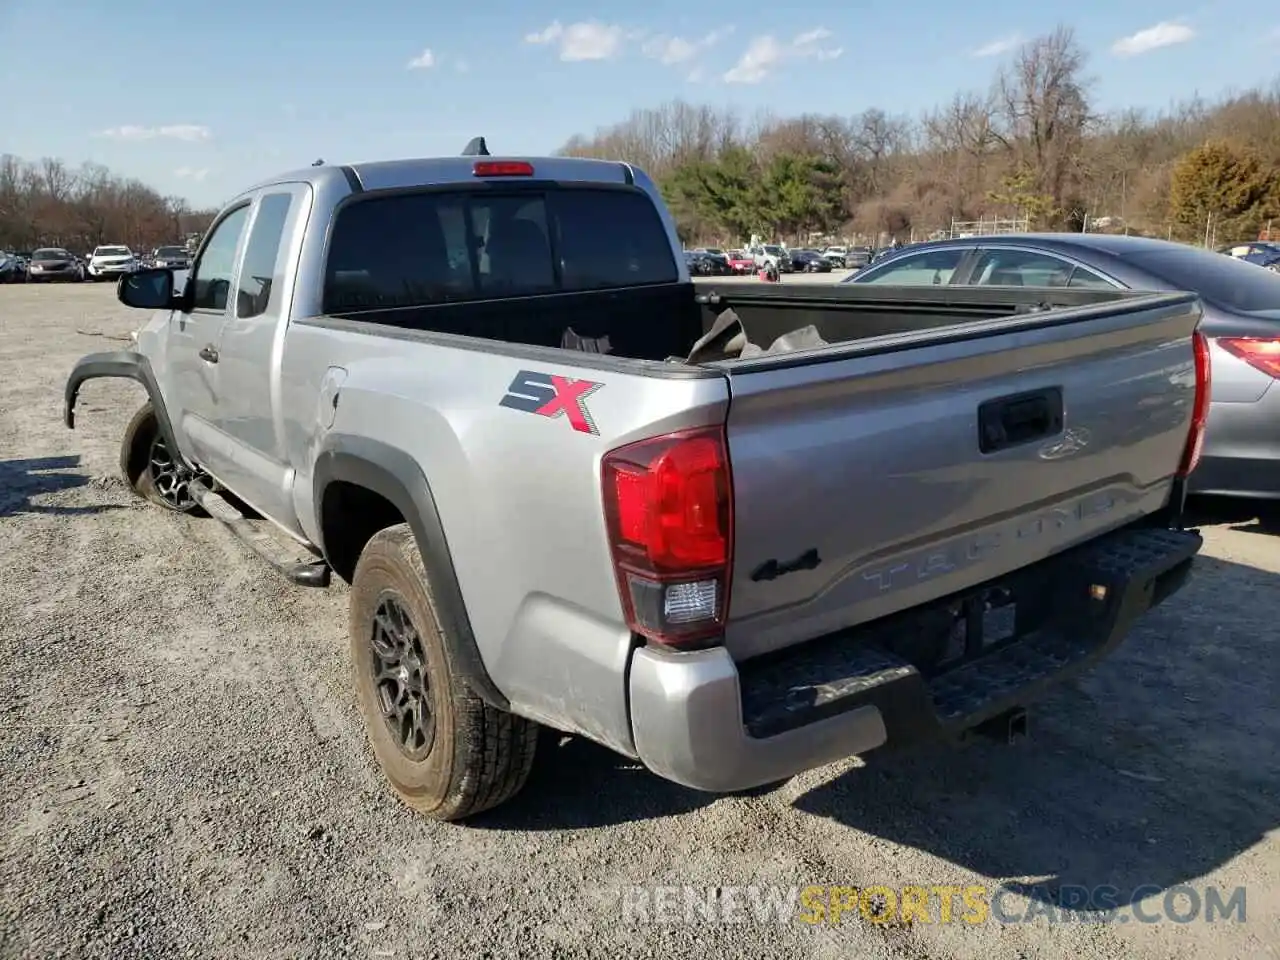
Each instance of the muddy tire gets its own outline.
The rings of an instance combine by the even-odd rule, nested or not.
[[[184,478],[160,434],[158,421],[152,405],[148,400],[136,413],[126,428],[121,446],[120,469],[126,484],[135,494],[148,502],[173,512],[203,515],[203,511],[190,496]]]
[[[459,820],[500,805],[518,793],[527,781],[535,755],[539,725],[486,704],[468,687],[452,657],[435,610],[430,581],[410,527],[402,523],[375,534],[363,550],[352,579],[349,606],[350,642],[357,692],[371,748],[383,772],[402,801],[416,811],[438,820]]]

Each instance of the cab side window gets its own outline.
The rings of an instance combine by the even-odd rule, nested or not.
[[[237,317],[243,319],[259,316],[267,312],[272,303],[273,292],[277,287],[279,253],[293,197],[288,193],[266,194],[260,201],[249,237],[238,282]]]
[[[193,286],[192,310],[221,311],[226,310],[234,268],[236,251],[248,216],[249,205],[245,204],[224,217],[216,226],[193,269],[190,282]]]

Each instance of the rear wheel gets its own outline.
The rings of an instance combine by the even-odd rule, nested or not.
[[[376,533],[363,550],[352,579],[349,607],[350,644],[358,696],[372,750],[383,772],[402,801],[415,810],[437,820],[458,820],[505,803],[522,789],[533,765],[539,725],[488,705],[460,677],[437,617],[430,582],[413,533],[406,523]]]
[[[140,408],[126,428],[121,448],[120,468],[126,482],[135,495],[173,512],[192,513],[202,512],[189,491],[189,482],[193,477],[177,461],[160,431],[158,421],[152,404],[148,401]]]

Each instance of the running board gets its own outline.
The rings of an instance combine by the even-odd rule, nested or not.
[[[212,491],[198,480],[190,480],[188,487],[193,499],[212,517],[222,523],[257,555],[288,580],[300,586],[322,588],[330,586],[331,570],[322,559],[301,559],[296,552],[305,549],[298,545],[287,544],[266,527],[269,521],[255,521],[248,518],[219,494]]]

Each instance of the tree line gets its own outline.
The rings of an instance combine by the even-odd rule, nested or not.
[[[87,164],[75,169],[52,157],[30,162],[8,154],[0,156],[0,250],[29,250],[44,246],[57,246],[82,254],[102,244],[124,244],[137,251],[165,244],[183,242],[190,233],[204,233],[217,211],[195,210],[181,197],[165,196],[137,179],[119,177],[101,165]]]
[[[1226,242],[1257,237],[1273,218],[1280,237],[1280,76],[1270,89],[1245,91],[1214,103],[1196,99],[1158,113],[1129,109],[1104,114],[1095,108],[1087,58],[1071,28],[1063,26],[1023,44],[981,90],[965,91],[920,117],[896,116],[874,108],[853,116],[753,116],[677,101],[637,111],[621,123],[566,142],[560,154],[628,160],[656,178],[686,240],[734,244],[755,232],[791,240],[812,232],[870,238],[925,236],[948,229],[954,221],[1006,218],[1026,221],[1029,229],[1111,229],[1198,242]]]

